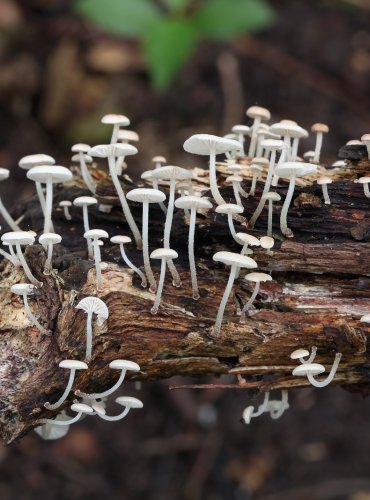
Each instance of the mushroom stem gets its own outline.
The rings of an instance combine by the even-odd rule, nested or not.
[[[290,178],[289,186],[287,194],[281,211],[280,218],[280,225],[281,231],[284,236],[289,238],[293,236],[293,232],[288,228],[287,223],[287,217],[288,211],[294,192],[295,185],[296,175],[292,174]]]
[[[280,157],[278,162],[277,165],[280,165],[285,162],[288,154],[288,148],[283,148],[281,151]],[[275,172],[271,183],[271,184],[274,188],[275,187],[278,185],[279,177]]]
[[[127,255],[125,251],[124,245],[122,242],[120,245],[120,249],[122,258],[129,268],[131,268],[134,272],[138,274],[142,281],[141,286],[145,288],[147,285],[147,279],[144,273],[131,262]]]
[[[188,247],[189,261],[191,277],[192,289],[192,295],[194,300],[199,300],[200,297],[199,292],[197,280],[195,260],[194,253],[194,238],[195,232],[196,212],[196,208],[192,208],[190,211],[189,232]]]
[[[176,184],[176,180],[174,178],[170,180],[170,188],[166,219],[165,223],[164,234],[164,248],[170,249],[170,234],[172,225],[174,209],[175,195]],[[177,287],[181,287],[181,280],[174,263],[170,259],[167,264],[172,276],[173,286]]]
[[[44,233],[47,233],[51,232],[51,218],[52,212],[53,190],[53,186],[52,179],[50,176],[47,178],[46,187],[46,200],[45,204],[44,221]]]
[[[45,335],[50,336],[50,332],[47,330],[41,325],[33,314],[29,306],[28,301],[27,294],[25,293],[23,294],[22,294],[25,310],[28,318],[31,322],[41,333]]]
[[[0,250],[0,255],[1,255],[12,263],[15,267],[19,267],[20,264],[18,259],[15,255],[15,259],[12,255],[5,251],[1,249]],[[11,248],[10,246],[9,248]]]
[[[166,267],[167,263],[165,258],[161,258],[161,268],[159,281],[156,295],[155,300],[151,309],[151,313],[153,314],[157,314],[159,307],[162,293],[164,284],[165,275]]]
[[[105,415],[101,413],[98,413],[98,416],[102,419],[108,421],[117,421],[122,419],[125,417],[126,417],[130,410],[131,409],[130,406],[126,406],[124,410],[119,414],[115,416],[111,416]]]
[[[15,248],[16,246],[16,250],[17,256],[28,279],[30,280],[32,284],[38,287],[40,287],[40,283],[33,275],[23,255],[21,247],[19,243],[16,243]]]
[[[274,200],[270,199],[268,201],[268,221],[267,236],[272,237],[272,227],[273,209],[273,201]]]
[[[48,244],[47,254],[47,258],[45,263],[44,272],[49,274],[52,268],[52,260],[53,248],[53,244],[51,243]]]
[[[69,212],[69,208],[68,206],[64,206],[63,209],[65,218],[69,221],[73,219],[72,218]]]
[[[233,221],[232,214],[229,213],[228,216],[228,223],[231,234],[233,238],[237,243],[238,241],[238,240],[236,236],[236,233]]]
[[[322,184],[322,191],[324,199],[325,204],[331,204],[330,197],[329,197],[327,184]]]
[[[309,363],[307,364],[313,363],[314,360],[316,356],[317,351],[317,347],[315,346],[313,346],[311,350],[311,352],[310,356],[308,360],[306,360],[303,358],[299,358],[299,360],[302,364]]]
[[[252,181],[250,190],[249,194],[250,196],[254,196],[255,194],[255,190],[257,181],[257,177],[258,177],[257,173],[253,173]]]
[[[102,286],[102,277],[100,264],[101,260],[101,256],[99,244],[97,239],[94,238],[92,242],[93,250],[95,265],[97,280],[97,290],[101,290]]]
[[[221,327],[224,313],[227,302],[232,289],[238,267],[236,265],[232,265],[230,270],[230,274],[219,308],[217,315],[216,320],[214,327],[214,333],[217,337],[220,333]]]
[[[364,193],[367,198],[370,198],[370,194],[369,185],[370,184],[366,183],[364,185],[363,183]]]
[[[76,422],[81,419],[82,413],[83,412],[79,412],[75,417],[69,420],[62,420],[50,419],[46,419],[41,421],[40,424],[48,424],[61,426],[70,425]]]
[[[256,222],[262,211],[265,204],[265,200],[263,199],[263,195],[265,195],[270,189],[272,178],[275,163],[276,155],[276,151],[274,148],[271,152],[268,173],[265,183],[261,198],[257,207],[252,217],[249,222],[251,228],[253,228]]]
[[[86,334],[86,343],[85,358],[85,362],[89,363],[91,361],[92,353],[92,346],[93,330],[92,321],[93,313],[94,312],[90,311],[87,313]]]
[[[148,232],[148,221],[149,203],[144,201],[143,204],[142,229],[142,235],[143,257],[144,267],[146,276],[150,285],[149,289],[152,293],[156,293],[157,286],[156,282],[150,263],[149,255]]]
[[[79,157],[81,170],[81,174],[84,181],[84,182],[93,195],[96,191],[96,187],[92,178],[90,174],[87,166],[85,161],[84,154],[81,150],[79,153]]]
[[[250,298],[247,302],[243,307],[241,311],[241,322],[244,318],[245,320],[245,315],[246,311],[250,308],[254,301],[259,291],[260,285],[260,283],[256,281],[254,290]]]
[[[281,401],[270,401],[269,409],[270,411],[270,417],[273,419],[277,419],[281,417],[285,410],[289,408],[288,399],[288,390],[284,388],[281,392]],[[275,405],[272,404],[275,403]]]
[[[3,204],[1,198],[0,199],[0,213],[9,226],[13,231],[19,231],[21,230],[9,213]]]
[[[257,131],[261,123],[261,119],[260,117],[256,117],[253,124],[251,128],[251,138],[248,155],[248,156],[253,158],[256,147],[257,140],[258,136],[257,135]]]
[[[335,359],[329,374],[328,375],[325,379],[320,381],[316,380],[312,373],[307,373],[307,377],[310,383],[314,386],[320,388],[324,387],[330,384],[334,378],[341,359],[343,354],[339,353],[338,352],[335,356]]]
[[[75,376],[76,369],[71,368],[73,369],[70,370],[68,382],[64,391],[62,395],[57,402],[51,404],[48,402],[44,403],[44,407],[49,410],[54,410],[61,406],[62,404],[67,398],[72,388]]]
[[[323,140],[323,133],[321,132],[317,132],[316,139],[315,148],[314,152],[313,163],[319,163],[320,158],[320,154]]]
[[[122,384],[125,378],[125,377],[127,370],[123,369],[116,383],[109,389],[101,393],[97,393],[91,394],[85,393],[78,390],[74,392],[76,396],[88,399],[101,399],[106,397],[110,395],[116,391]]]
[[[240,192],[241,188],[239,188],[239,183],[234,181],[232,183],[234,195],[235,199],[237,204],[243,208],[243,204],[242,204],[240,196]],[[246,196],[248,194],[244,192]]]
[[[45,208],[46,204],[45,197],[42,187],[42,185],[40,182],[36,181],[35,184],[36,190],[39,200],[42,212],[43,212],[43,215],[45,215]]]
[[[85,203],[82,207],[83,211],[83,216],[84,232],[86,232],[90,230],[89,224],[88,213],[88,207]],[[91,260],[93,259],[93,248],[91,240],[88,237],[87,241],[88,249],[88,259]]]
[[[132,215],[124,193],[122,187],[118,178],[115,166],[115,159],[113,156],[109,156],[108,159],[109,169],[113,183],[117,192],[121,205],[124,214],[127,222],[133,234],[138,249],[141,250],[142,248],[142,241],[140,233],[135,221]],[[115,125],[113,130],[112,139],[113,136],[116,125]]]
[[[152,182],[153,188],[158,190],[158,179],[152,177]],[[167,214],[167,208],[163,202],[160,202],[158,203],[161,209],[164,213],[165,214]],[[160,167],[160,164],[159,165]]]
[[[216,166],[216,157],[215,150],[214,148],[210,151],[209,162],[209,169],[210,187],[212,195],[214,199],[218,205],[223,204],[225,204],[225,200],[222,197],[218,189],[217,181]]]

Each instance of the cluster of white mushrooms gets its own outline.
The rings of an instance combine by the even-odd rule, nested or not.
[[[231,133],[224,137],[198,133],[185,140],[184,149],[188,153],[209,157],[209,188],[202,191],[193,184],[194,171],[167,164],[167,160],[161,156],[153,157],[153,169],[141,174],[144,186],[125,192],[120,181],[120,176],[127,167],[126,158],[139,152],[132,143],[139,139],[135,132],[125,129],[131,122],[125,115],[105,115],[101,122],[113,128],[110,143],[91,147],[86,144],[74,144],[72,161],[78,163],[81,176],[89,195],[81,196],[71,201],[65,200],[59,203],[67,222],[72,219],[71,206],[82,208],[83,222],[88,258],[95,263],[97,293],[103,288],[103,276],[101,262],[101,247],[110,236],[105,230],[90,227],[89,208],[96,205],[101,212],[109,212],[112,207],[99,202],[96,194],[97,184],[91,168],[95,158],[106,158],[110,178],[117,193],[124,217],[130,230],[130,235],[116,235],[110,238],[111,243],[119,246],[123,262],[140,278],[142,286],[154,294],[151,312],[156,315],[160,309],[167,268],[175,287],[181,287],[181,279],[175,264],[178,254],[171,246],[171,231],[175,209],[182,211],[188,224],[188,257],[193,300],[200,300],[194,249],[197,214],[213,211],[227,217],[231,238],[241,247],[239,252],[219,251],[213,255],[213,260],[230,268],[229,276],[213,328],[213,336],[220,336],[225,311],[234,283],[243,269],[249,270],[244,279],[254,285],[254,291],[240,309],[240,322],[246,321],[246,315],[253,313],[253,304],[259,292],[260,284],[272,280],[272,275],[256,271],[258,263],[253,257],[252,247],[262,247],[269,255],[273,255],[273,216],[282,197],[278,191],[288,183],[288,189],[280,211],[280,230],[283,237],[292,238],[294,233],[288,226],[288,214],[297,179],[315,179],[322,188],[324,203],[330,204],[328,186],[332,181],[320,162],[323,135],[329,131],[327,124],[315,123],[310,130],[316,135],[315,149],[299,156],[300,141],[308,137],[308,131],[292,120],[284,120],[268,125],[271,116],[267,109],[253,105],[245,113],[252,122],[251,126],[235,125]],[[53,185],[71,181],[73,174],[69,168],[55,165],[55,160],[46,154],[33,154],[20,159],[19,166],[27,171],[27,178],[34,182],[44,220],[43,232],[37,239],[46,251],[45,275],[53,273],[53,247],[61,243],[62,237],[55,233],[52,219],[53,209]],[[16,267],[22,267],[28,283],[15,283],[10,290],[22,297],[27,318],[43,335],[51,334],[39,321],[27,300],[44,284],[34,277],[23,254],[23,248],[34,244],[38,234],[20,229],[21,221],[14,221],[0,200],[0,214],[12,231],[1,235],[2,244],[9,250],[0,249],[0,254]],[[65,429],[85,415],[97,415],[106,420],[118,420],[126,415],[130,408],[139,408],[143,404],[135,398],[117,398],[116,402],[125,408],[119,416],[111,417],[105,414],[104,399],[121,385],[127,370],[136,371],[141,370],[135,362],[124,360],[115,360],[110,363],[110,368],[121,370],[121,375],[114,387],[100,394],[75,393],[83,402],[76,400],[70,409],[78,414],[70,419],[63,410],[54,420],[46,420],[36,431],[45,437],[60,435],[59,427]],[[71,391],[77,370],[86,370],[92,354],[93,334],[92,318],[97,315],[97,324],[108,319],[108,308],[98,297],[86,297],[76,307],[87,312],[86,352],[84,360],[62,360],[59,366],[71,372],[64,392],[56,402],[44,404],[51,411],[63,406]],[[317,381],[315,376],[326,371],[323,366],[313,362],[317,348],[312,348],[312,353],[300,350],[293,353],[291,358],[300,360],[301,365],[293,371],[293,376],[306,376],[311,384],[320,387],[328,384],[334,376],[342,354],[337,354],[331,371],[325,381]],[[245,232],[236,232],[234,221],[246,216],[242,199],[256,197],[256,191],[262,191],[253,214],[248,214],[248,226],[253,229],[267,203],[268,207],[266,234],[259,238]],[[149,212],[151,204],[159,204],[165,218],[162,248],[149,249]],[[246,423],[265,412],[277,419],[288,407],[287,394],[284,390],[280,401],[270,400],[268,392],[263,403],[256,411],[253,407],[246,408],[243,418]],[[226,183],[232,185],[233,199],[225,200],[219,189],[218,171],[221,167],[227,170]],[[125,252],[125,245],[131,243],[131,236],[142,253],[142,268],[135,266]],[[140,229],[132,214],[128,201],[142,205],[142,223]],[[155,276],[151,263],[152,259],[161,261],[159,279]],[[363,184],[365,195],[369,198],[368,176],[356,180]],[[9,170],[0,169],[0,182],[9,178]],[[366,135],[361,138],[368,149],[370,158],[370,137]],[[241,185],[247,179],[252,179],[248,191]],[[226,160],[216,165],[216,156],[225,155]],[[160,186],[167,186],[168,200],[162,190]],[[257,183],[263,183],[261,189],[257,190]],[[208,199],[205,195],[209,189],[211,194]]]

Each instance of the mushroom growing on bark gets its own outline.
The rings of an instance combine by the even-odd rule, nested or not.
[[[118,133],[121,126],[128,126],[130,125],[130,121],[128,117],[124,115],[116,114],[107,114],[106,116],[105,114],[101,120],[101,123],[114,126],[113,127],[111,139],[111,144],[116,144],[118,141]]]
[[[229,203],[218,205],[215,210],[218,213],[227,215],[230,232],[235,241],[239,242],[238,241],[235,230],[233,220],[233,216],[238,215],[239,215],[244,212],[244,208],[239,206],[240,205]]]
[[[369,161],[370,159],[370,134],[365,134],[361,137],[361,141],[366,145],[368,156]]]
[[[22,283],[23,284],[16,284],[11,286],[11,292],[18,295],[22,297],[26,313],[26,314],[32,325],[36,327],[42,334],[47,335],[52,334],[42,326],[32,312],[29,306],[28,301],[28,295],[33,295],[38,287],[33,286],[35,285]]]
[[[364,176],[357,179],[353,182],[358,183],[363,185],[364,193],[367,198],[370,198],[370,189],[369,191],[370,176]]]
[[[317,184],[320,185],[321,185],[325,204],[331,204],[330,198],[328,192],[328,184],[330,184],[332,183],[332,179],[326,176],[320,176],[317,180]]]
[[[24,231],[19,231],[13,232],[4,233],[1,237],[2,242],[5,244],[14,245],[16,250],[17,257],[27,277],[31,282],[31,283],[37,287],[41,287],[41,284],[33,275],[28,265],[22,252],[22,246],[32,245],[35,241],[35,237],[28,232]]]
[[[316,137],[315,152],[314,157],[312,161],[314,163],[319,163],[320,159],[320,155],[322,146],[323,138],[323,134],[325,134],[329,132],[329,128],[326,124],[320,123],[316,123],[312,125],[311,130],[312,132],[316,133]]]
[[[93,254],[95,262],[95,266],[97,279],[97,290],[101,290],[102,286],[101,265],[100,267],[101,258],[101,254],[100,249],[101,243],[99,244],[100,238],[108,238],[109,236],[107,232],[103,230],[97,229],[92,229],[84,233],[84,237],[88,240],[90,240],[92,245],[93,250]]]
[[[90,149],[90,145],[86,144],[79,143],[72,146],[71,151],[78,155],[82,177],[85,184],[92,194],[95,194],[96,188],[93,178],[91,176],[86,164],[85,157]]]
[[[105,303],[100,299],[96,297],[86,297],[77,304],[76,309],[80,309],[84,311],[87,315],[86,326],[86,343],[85,358],[85,362],[89,363],[91,359],[92,355],[92,348],[93,328],[92,324],[93,318],[94,313],[97,318],[97,325],[100,327],[109,316],[109,311]]]
[[[14,231],[20,231],[20,227],[18,225],[14,220],[5,207],[0,196],[0,213],[10,228]],[[8,169],[0,168],[0,182],[5,180],[9,178],[10,171]]]
[[[249,135],[251,131],[249,127],[245,125],[237,124],[239,125],[234,125],[232,128],[232,132],[238,136],[238,140],[240,144],[240,153],[243,157],[245,154],[244,144],[245,140],[245,136]]]
[[[262,121],[267,121],[271,119],[271,114],[269,110],[265,108],[258,106],[250,106],[246,111],[246,115],[254,120],[251,129],[251,138],[249,150],[248,154],[249,158],[254,156],[257,142],[257,131]]]
[[[52,269],[52,263],[53,245],[61,243],[62,239],[63,238],[59,235],[54,233],[43,233],[39,238],[39,243],[44,246],[47,250],[47,258],[45,262],[44,272],[45,274],[49,274]]]
[[[265,273],[255,272],[251,272],[253,273],[248,273],[245,277],[246,281],[250,281],[255,283],[255,287],[253,292],[250,298],[243,307],[241,311],[241,321],[245,320],[245,315],[248,310],[252,305],[256,297],[259,292],[260,284],[262,282],[271,281],[272,277]]]
[[[64,200],[59,203],[59,205],[62,209],[63,208],[64,215],[67,221],[68,219],[68,221],[72,220],[71,213],[70,215],[69,209],[72,205],[72,203],[71,202],[67,200]]]
[[[131,238],[127,236],[122,235],[118,235],[116,236],[115,236],[110,239],[111,243],[119,245],[122,258],[127,265],[131,269],[137,274],[138,274],[142,281],[141,284],[144,289],[147,285],[147,280],[145,274],[138,268],[134,265],[128,257],[125,251],[124,245],[132,242]]]
[[[166,266],[174,259],[178,258],[177,252],[171,249],[167,248],[158,248],[151,253],[150,257],[153,259],[161,259],[161,267],[160,276],[154,303],[151,309],[151,314],[157,314],[159,307],[162,293],[163,289],[165,276]]]
[[[99,202],[96,198],[88,196],[82,196],[74,199],[73,204],[78,207],[82,207],[83,214],[83,218],[84,232],[86,232],[90,230],[88,211],[88,207],[95,205]],[[88,257],[90,261],[93,257],[92,245],[90,240],[86,240],[88,241]]]
[[[269,192],[262,196],[262,198],[266,201],[268,201],[268,221],[267,236],[272,237],[272,226],[273,206],[273,201],[277,202],[281,200],[281,196],[278,193],[274,192]]]
[[[74,360],[64,360],[59,363],[59,368],[69,369],[70,371],[68,382],[64,391],[60,398],[56,402],[51,405],[48,401],[43,405],[49,410],[54,410],[60,407],[67,398],[72,388],[75,377],[76,370],[84,370],[88,369],[88,365],[82,361]]]

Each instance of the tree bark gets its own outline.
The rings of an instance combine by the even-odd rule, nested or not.
[[[282,237],[279,228],[279,215],[287,185],[281,186],[282,202],[274,207],[273,227],[275,246],[270,254],[259,247],[253,248],[259,270],[271,273],[273,280],[262,284],[253,309],[243,324],[239,322],[238,309],[250,296],[252,288],[244,278],[247,272],[241,272],[228,302],[220,335],[216,338],[212,329],[230,270],[212,261],[213,254],[220,250],[240,252],[241,247],[230,237],[226,216],[216,215],[214,210],[198,215],[195,237],[195,250],[201,299],[195,302],[192,297],[187,251],[187,222],[180,211],[175,214],[170,246],[180,253],[176,263],[182,279],[182,288],[174,288],[167,273],[162,302],[157,316],[149,313],[155,296],[140,286],[141,280],[123,265],[118,246],[106,242],[102,250],[103,289],[97,294],[93,263],[88,261],[81,212],[72,208],[73,221],[66,221],[62,212],[55,208],[62,199],[72,200],[85,192],[79,180],[56,191],[53,218],[55,229],[63,238],[62,245],[55,247],[52,275],[42,275],[45,253],[39,244],[26,248],[26,258],[37,279],[44,283],[34,299],[30,298],[31,305],[40,322],[54,333],[49,337],[44,336],[27,321],[21,301],[9,291],[12,284],[26,281],[21,271],[3,261],[0,276],[0,371],[0,432],[5,442],[10,443],[35,427],[41,418],[52,418],[57,414],[43,408],[44,403],[56,401],[64,389],[69,373],[57,366],[62,359],[84,359],[86,314],[74,308],[82,297],[91,295],[98,296],[108,305],[110,316],[102,326],[94,328],[93,357],[88,369],[77,373],[74,388],[86,392],[100,392],[116,382],[118,374],[108,366],[113,359],[122,358],[138,362],[142,370],[134,378],[138,380],[155,379],[180,375],[228,374],[246,376],[245,387],[261,389],[308,386],[306,378],[292,377],[291,372],[296,365],[290,358],[290,352],[299,347],[319,347],[317,360],[330,368],[336,352],[344,353],[334,383],[367,393],[369,386],[370,367],[366,350],[370,325],[358,321],[363,314],[370,312],[370,230],[369,203],[360,184],[339,180],[328,187],[332,205],[323,205],[320,186],[296,187],[293,204],[288,213],[288,225],[294,232],[294,238],[288,241]],[[97,193],[101,207],[111,213],[104,213],[95,208],[91,212],[90,227],[106,229],[110,236],[129,233],[110,182],[103,173],[96,171],[95,176],[100,180]],[[162,246],[164,215],[158,206],[150,205],[150,250]],[[17,210],[24,215],[21,225],[37,231],[42,229],[43,217],[34,197]],[[238,217],[235,221],[236,231],[246,231],[258,237],[265,235],[267,224],[267,207],[253,230],[248,229],[246,218]],[[255,198],[243,199],[246,214],[252,215],[260,195],[259,190]],[[137,266],[142,266],[142,254],[131,245],[126,251]],[[222,187],[221,192],[226,201],[233,202],[232,188]],[[141,207],[131,205],[135,218],[140,226]],[[364,161],[363,170],[369,169],[369,162]],[[250,182],[246,181],[243,187],[248,191]],[[159,266],[153,265],[158,279]],[[71,393],[67,405],[74,399]],[[131,189],[126,181],[124,189]]]

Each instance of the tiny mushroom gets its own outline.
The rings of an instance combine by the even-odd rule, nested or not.
[[[61,243],[62,239],[63,238],[59,235],[55,233],[43,233],[39,238],[39,243],[42,245],[47,248],[47,258],[45,263],[44,272],[45,274],[49,274],[52,269],[52,263],[53,245]]]
[[[311,130],[314,134],[315,132],[316,134],[315,155],[312,161],[314,163],[319,163],[320,159],[320,155],[322,146],[323,138],[323,134],[329,132],[329,128],[326,124],[320,123],[316,123],[312,125]]]
[[[325,204],[331,204],[330,198],[328,192],[328,184],[330,184],[332,183],[332,179],[327,176],[320,176],[317,180],[317,184],[320,185],[321,185]]]
[[[92,229],[84,233],[84,237],[88,240],[90,240],[93,248],[93,252],[94,256],[97,280],[97,290],[101,290],[102,284],[101,268],[100,264],[101,260],[101,254],[98,240],[101,238],[108,238],[109,236],[107,232],[103,230],[97,229]]]
[[[273,278],[269,275],[265,273],[257,272],[251,272],[253,273],[248,273],[245,277],[246,281],[250,281],[255,283],[255,287],[253,292],[250,298],[243,307],[241,311],[241,319],[245,318],[245,314],[252,305],[256,297],[259,292],[260,284],[262,282],[271,281],[272,279]]]
[[[159,155],[152,157],[152,161],[154,164],[154,168],[156,169],[160,167],[165,165],[167,163],[167,159],[163,156]]]
[[[144,273],[138,268],[134,265],[128,257],[125,251],[124,245],[132,242],[131,238],[127,236],[121,235],[117,235],[110,239],[111,243],[119,245],[122,258],[129,268],[133,270],[137,274],[138,274],[141,279],[141,284],[144,289],[147,285],[147,279]]]
[[[234,125],[232,128],[232,132],[238,136],[238,140],[240,144],[240,152],[243,157],[245,155],[244,144],[245,140],[245,136],[249,135],[251,131],[250,127],[245,125],[237,124],[239,125]]]
[[[128,117],[124,115],[116,114],[107,114],[106,116],[105,114],[101,120],[101,123],[111,125],[113,125],[113,127],[111,139],[111,144],[114,144],[118,142],[118,133],[121,126],[125,127],[130,125],[130,121]]]
[[[186,152],[199,155],[209,155],[209,171],[210,187],[213,197],[217,204],[224,204],[225,202],[218,190],[216,168],[216,155],[239,150],[240,149],[240,145],[239,141],[224,138],[207,134],[196,134],[186,140],[183,146]]]
[[[272,226],[273,206],[273,202],[275,201],[277,202],[281,200],[281,196],[278,193],[274,192],[267,192],[262,198],[266,201],[268,201],[268,221],[267,236],[272,237]]]
[[[151,180],[153,188],[158,190],[158,179],[153,177],[153,170],[149,170],[144,172],[141,174],[141,179],[145,181],[146,180]],[[167,214],[167,209],[165,205],[161,200],[158,204],[163,212],[165,213],[163,214]]]
[[[51,232],[53,195],[53,184],[58,183],[62,183],[71,180],[72,176],[72,172],[64,166],[47,165],[49,166],[36,166],[31,168],[27,173],[28,178],[36,183],[46,183],[46,194],[44,219],[44,233],[48,233]]]
[[[20,266],[20,262],[15,253],[12,244],[3,241],[2,243],[9,248],[10,253],[7,252],[1,249],[0,250],[0,255],[1,255],[8,260],[13,265],[17,268]],[[0,229],[1,231],[1,227],[0,225]]]
[[[314,345],[310,353],[308,350],[301,348],[297,349],[291,353],[290,357],[293,361],[298,359],[302,364],[307,363],[312,363],[314,360],[316,356],[317,349]],[[308,355],[309,357],[306,361],[305,359]]]
[[[149,222],[149,204],[163,202],[166,197],[164,193],[156,189],[144,188],[137,188],[127,192],[127,198],[132,201],[142,203],[143,207],[142,216],[142,235],[143,257],[145,271],[150,287],[151,292],[155,293],[156,289],[156,282],[151,268],[149,256],[148,230]]]
[[[122,419],[126,417],[130,410],[131,409],[139,409],[143,408],[143,403],[139,399],[132,397],[122,396],[115,399],[116,403],[124,407],[124,410],[119,414],[115,416],[111,416],[105,415],[106,414],[101,412],[97,413],[100,418],[107,421],[117,421]]]
[[[58,367],[70,370],[68,382],[63,393],[60,397],[55,403],[51,404],[47,402],[43,405],[49,410],[54,410],[60,407],[64,402],[67,398],[72,388],[75,377],[76,370],[84,370],[88,369],[88,365],[82,361],[74,360],[68,360],[68,359],[60,362]]]
[[[212,208],[212,204],[208,199],[192,195],[179,197],[175,202],[175,207],[185,210],[190,210],[189,232],[188,241],[188,250],[190,270],[191,274],[192,290],[193,299],[198,300],[200,296],[199,295],[197,280],[194,252],[194,238],[196,219],[196,214],[198,209],[205,210]]]
[[[233,220],[233,216],[238,215],[239,215],[244,212],[244,208],[239,206],[240,205],[229,203],[224,203],[226,204],[221,204],[216,207],[215,211],[218,213],[222,214],[226,214],[228,217],[228,223],[231,234],[235,241],[239,242],[238,241],[235,230]]]
[[[79,390],[75,391],[75,395],[82,398],[95,400],[104,398],[109,396],[115,392],[122,384],[125,378],[127,371],[140,372],[140,366],[136,363],[132,361],[121,359],[117,359],[110,362],[108,366],[112,369],[118,370],[122,371],[116,383],[109,389],[101,393],[96,393],[92,394],[84,393]]]
[[[5,207],[0,196],[0,213],[10,228],[14,231],[20,231],[20,227],[18,225],[11,216],[8,211]],[[0,168],[0,182],[5,180],[8,179],[10,172],[9,170],[4,168]]]
[[[22,252],[22,246],[31,245],[35,242],[35,237],[28,232],[24,231],[18,231],[5,233],[1,236],[1,238],[4,244],[14,245],[15,247],[17,256],[20,262],[27,277],[31,282],[31,283],[37,287],[41,287],[41,284],[33,275],[28,265]]]
[[[64,200],[59,203],[59,205],[62,209],[63,208],[65,219],[69,221],[72,220],[71,213],[70,215],[69,209],[72,205],[72,203],[71,202],[67,200]]]
[[[49,422],[39,426],[33,430],[44,440],[55,440],[63,438],[69,431],[69,425],[61,426],[55,425]],[[55,419],[57,421],[67,421],[71,419],[68,416],[65,411],[63,411],[57,415]]]
[[[267,254],[272,255],[273,251],[272,253],[271,248],[273,248],[275,242],[273,237],[268,236],[265,236],[261,237],[259,241],[260,241],[261,248],[263,248],[267,250]]]
[[[55,419],[51,419],[41,420],[41,424],[49,424],[61,426],[70,425],[76,422],[80,419],[82,415],[94,415],[94,410],[90,406],[83,403],[75,403],[71,405],[70,409],[78,414],[75,417],[68,420],[62,420],[57,418]]]
[[[244,178],[238,175],[234,174],[234,175],[229,176],[226,178],[226,182],[232,184],[233,188],[234,196],[237,204],[244,209],[243,205],[241,201],[240,194],[241,187],[240,185]],[[244,196],[247,197],[249,196],[248,193],[244,192]]]
[[[246,110],[246,114],[249,118],[253,118],[253,124],[251,128],[251,138],[249,150],[248,154],[249,158],[254,156],[257,142],[257,131],[262,121],[267,121],[271,119],[271,114],[269,110],[265,108],[258,106],[251,106]]]
[[[37,288],[34,285],[22,283],[23,284],[16,284],[11,286],[11,292],[18,295],[22,297],[26,313],[26,314],[32,325],[36,327],[42,334],[47,335],[52,334],[42,326],[36,318],[32,312],[28,303],[28,295],[33,295]]]
[[[302,363],[302,364],[293,369],[292,375],[295,376],[308,376],[308,374],[316,375],[321,374],[325,372],[325,368],[323,365],[316,363]]]
[[[254,164],[252,164],[250,168],[251,168],[252,176],[252,181],[250,190],[249,195],[253,197],[255,194],[255,187],[256,189],[257,180],[261,180],[262,178],[262,167],[258,165]]]
[[[222,251],[214,254],[212,259],[217,262],[221,262],[226,265],[230,266],[230,273],[229,277],[219,308],[216,320],[214,327],[214,333],[217,337],[220,334],[222,322],[226,305],[231,292],[234,281],[237,273],[240,268],[245,268],[252,269],[257,267],[257,263],[249,257],[239,254],[231,252],[226,251]]]
[[[155,300],[151,309],[151,314],[157,314],[159,307],[162,293],[163,289],[165,276],[166,266],[169,262],[178,257],[177,251],[167,248],[158,248],[151,253],[150,257],[153,259],[161,259],[161,268],[159,281],[157,290]]]
[[[72,146],[71,151],[78,155],[82,177],[85,184],[92,194],[95,194],[96,188],[94,181],[90,174],[86,164],[85,157],[90,148],[88,144],[79,143]]]
[[[250,252],[247,252],[249,244],[251,246],[260,246],[261,244],[259,239],[247,233],[238,232],[237,234],[236,232],[236,240],[239,244],[243,245],[241,251],[241,255],[246,255]],[[251,255],[254,252],[250,251]]]
[[[356,182],[363,185],[364,193],[367,198],[370,198],[370,189],[369,191],[370,176],[363,176],[353,182]]]
[[[80,309],[84,311],[87,315],[86,326],[86,343],[85,360],[87,363],[90,362],[92,354],[92,347],[93,329],[92,322],[94,313],[97,317],[97,325],[101,326],[105,320],[109,318],[109,311],[105,303],[100,299],[96,297],[91,296],[83,299],[77,304],[76,309]]]
[[[84,233],[90,230],[88,211],[88,207],[95,205],[99,202],[96,198],[88,196],[81,196],[74,199],[73,205],[78,207],[82,207],[83,217]],[[90,240],[88,240],[88,257],[90,260],[93,258],[92,245]]]

